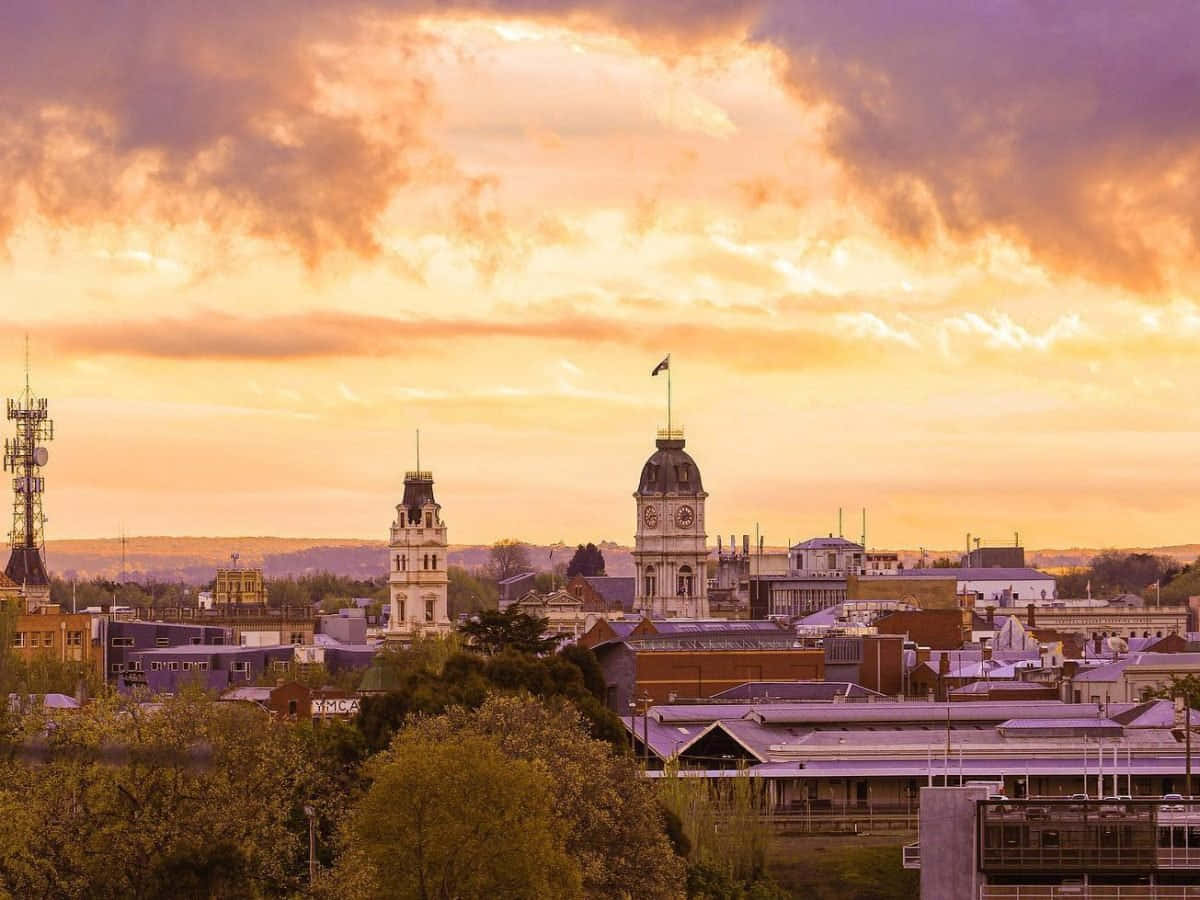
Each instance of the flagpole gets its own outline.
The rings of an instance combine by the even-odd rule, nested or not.
[[[668,436],[667,434],[668,439],[672,439],[673,436],[671,432],[671,368],[668,362],[667,370],[668,374]]]

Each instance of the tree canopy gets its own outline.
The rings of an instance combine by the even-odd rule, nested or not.
[[[593,542],[586,545],[579,544],[574,555],[568,564],[566,572],[567,577],[584,576],[588,577],[601,576],[605,575],[605,563],[602,551]]]
[[[540,654],[550,652],[555,648],[558,642],[556,638],[543,636],[548,626],[548,619],[533,617],[521,612],[515,604],[503,611],[484,610],[460,626],[460,632],[468,638],[474,648],[486,654],[495,654],[508,650],[524,653]]]
[[[494,580],[501,581],[517,574],[532,571],[533,567],[530,560],[529,549],[527,545],[517,539],[503,539],[496,542],[489,551],[489,560],[488,567],[489,573]]]

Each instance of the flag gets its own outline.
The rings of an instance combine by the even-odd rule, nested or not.
[[[661,371],[669,369],[670,353],[651,371],[651,376],[656,376]]]

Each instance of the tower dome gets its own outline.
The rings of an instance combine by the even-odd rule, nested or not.
[[[677,493],[693,494],[703,491],[700,470],[692,457],[684,450],[685,442],[682,438],[659,438],[656,442],[657,450],[649,458],[643,467],[637,490],[639,495]]]

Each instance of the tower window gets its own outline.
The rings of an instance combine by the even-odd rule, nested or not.
[[[398,556],[399,568],[400,571],[406,571],[406,556]]]
[[[429,565],[429,555],[425,554],[423,557],[423,569],[428,571]]]
[[[434,622],[434,600],[427,600],[426,605],[425,618],[426,622]]]
[[[644,582],[645,594],[648,598],[656,596],[656,574],[654,566],[647,566],[645,571]]]
[[[396,571],[402,571],[402,557],[398,554],[395,558],[395,563]]]
[[[437,571],[438,565],[438,559],[436,553],[432,557],[432,569]]]
[[[425,512],[425,527],[432,527],[433,522],[432,519],[432,512]]]
[[[694,581],[692,571],[690,567],[685,565],[679,568],[677,579],[677,594],[682,597],[691,597],[693,594],[693,587]]]

